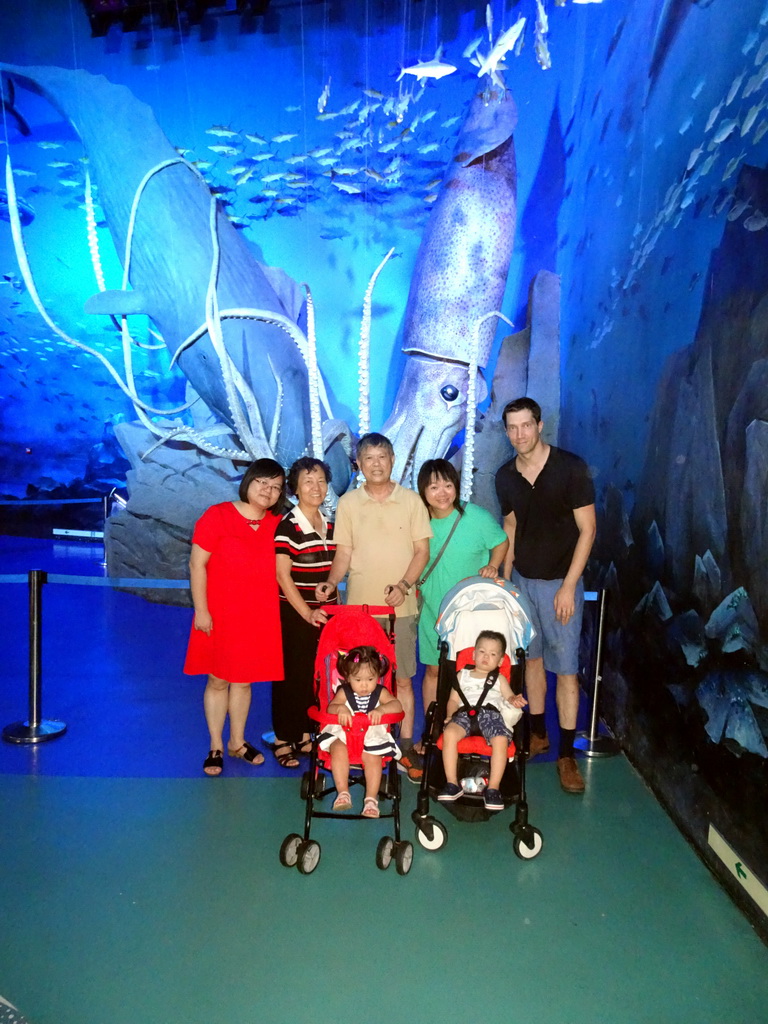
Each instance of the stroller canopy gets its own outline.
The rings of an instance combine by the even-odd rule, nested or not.
[[[390,642],[384,629],[368,612],[365,606],[346,605],[338,607],[322,630],[320,635],[316,659],[316,669],[320,669],[323,665],[326,657],[341,650],[347,651],[354,647],[363,645],[372,646],[381,654],[386,656],[390,663],[394,663],[395,656],[394,647]]]
[[[443,598],[435,628],[441,640],[448,644],[450,660],[455,660],[458,653],[465,648],[473,647],[480,631],[486,629],[502,633],[507,639],[508,653],[513,664],[515,663],[515,652],[517,648],[527,649],[535,633],[526,599],[509,581],[499,579],[494,580],[474,575],[459,582]]]

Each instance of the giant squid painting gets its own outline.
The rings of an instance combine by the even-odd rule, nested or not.
[[[309,451],[330,461],[336,494],[344,492],[354,474],[351,427],[332,410],[317,349],[312,289],[293,280],[289,268],[270,267],[259,261],[201,172],[171,145],[151,109],[126,87],[82,70],[2,64],[0,68],[18,103],[19,86],[40,94],[74,127],[87,155],[86,216],[98,287],[84,305],[88,316],[109,318],[122,337],[123,366],[120,371],[60,329],[39,296],[24,244],[23,202],[18,198],[11,153],[5,170],[9,215],[20,273],[43,319],[67,342],[100,358],[115,382],[131,400],[138,420],[116,426],[117,437],[131,464],[128,506],[108,521],[110,568],[117,576],[185,576],[187,541],[194,521],[206,506],[229,495],[245,461],[268,455],[286,465]],[[517,175],[513,134],[517,121],[517,107],[501,76],[502,59],[522,40],[526,21],[521,15],[509,30],[495,35],[489,9],[487,34],[468,49],[473,81],[467,112],[458,118],[454,150],[435,195],[414,268],[401,337],[405,363],[393,407],[382,428],[395,444],[398,478],[412,484],[423,460],[462,449],[455,441],[466,427],[473,438],[478,407],[490,391],[482,371],[488,365],[499,318],[511,323],[501,310],[515,238]],[[133,374],[131,322],[138,316],[149,317],[154,335],[186,378],[186,402],[169,408],[150,404],[139,395]],[[373,272],[364,298],[358,357],[361,432],[366,428],[372,294],[391,252]],[[122,263],[123,288],[107,288],[99,274],[94,195]],[[423,89],[426,82],[457,70],[438,56],[404,69]],[[472,445],[463,466],[467,489],[471,492]],[[537,23],[535,32],[543,61],[546,26]],[[339,177],[336,187],[354,190]]]

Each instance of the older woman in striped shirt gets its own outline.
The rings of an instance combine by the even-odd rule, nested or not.
[[[313,675],[320,626],[328,619],[315,597],[315,586],[327,580],[334,554],[333,524],[327,521],[321,510],[331,477],[329,465],[315,458],[301,457],[291,466],[287,478],[287,489],[296,497],[297,503],[282,519],[275,533],[277,576],[281,591],[280,609],[282,630],[285,680],[272,686],[272,714],[275,736],[274,755],[282,767],[295,768],[300,765],[296,754],[308,752],[311,723],[305,711],[314,702]]]

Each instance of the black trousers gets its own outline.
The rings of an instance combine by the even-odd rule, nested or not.
[[[315,702],[314,685],[314,665],[320,633],[319,628],[306,622],[287,601],[280,601],[280,611],[283,642],[284,680],[272,682],[272,723],[276,737],[287,742],[298,743],[304,733],[311,732],[315,724],[307,716],[306,709]]]

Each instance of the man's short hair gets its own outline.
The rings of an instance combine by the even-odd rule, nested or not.
[[[530,411],[535,419],[536,423],[540,423],[542,418],[542,411],[540,405],[535,401],[528,397],[521,397],[510,402],[504,407],[501,418],[506,429],[506,417],[508,413],[515,413],[525,411]]]
[[[383,434],[376,432],[371,432],[361,437],[358,442],[356,452],[356,456],[358,461],[366,449],[375,447],[382,448],[388,453],[390,457],[394,458],[395,454],[393,446],[390,440]]]

